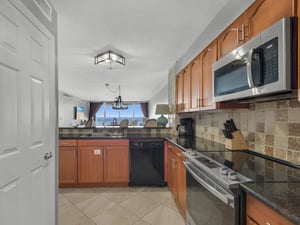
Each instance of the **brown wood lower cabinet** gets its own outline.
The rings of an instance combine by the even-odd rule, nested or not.
[[[104,150],[104,182],[111,183],[117,182],[121,182],[128,183],[129,181],[129,150],[128,146],[113,146],[111,147],[105,147]]]
[[[116,140],[108,139],[94,139],[96,140],[79,139],[72,142],[63,141],[62,147],[59,148],[59,183],[60,187],[72,187],[105,186],[128,186],[129,182],[129,140],[125,139]],[[77,146],[68,147],[68,143]]]
[[[247,224],[248,225],[293,225],[293,224],[281,215],[263,203],[252,196],[248,194],[247,195],[247,201],[246,212],[247,220],[246,218]]]
[[[77,140],[71,139],[66,139],[64,140],[60,140],[59,143],[59,183],[62,184],[76,184],[77,182]]]
[[[62,184],[76,184],[77,182],[77,147],[59,147],[59,183]]]
[[[81,183],[102,183],[103,181],[103,156],[104,152],[103,147],[79,147],[78,150],[78,182]]]
[[[180,211],[184,217],[185,219],[186,213],[186,171],[183,163],[184,159],[183,154],[182,156],[182,151],[172,144],[168,143],[167,142],[168,153],[167,151],[168,173],[168,186],[171,192]]]

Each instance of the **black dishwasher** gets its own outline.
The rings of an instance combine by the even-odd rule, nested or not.
[[[165,186],[164,177],[164,141],[161,139],[131,139],[130,142],[130,186]]]

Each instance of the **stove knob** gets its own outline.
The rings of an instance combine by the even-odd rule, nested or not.
[[[228,173],[228,168],[226,167],[221,167],[220,170],[220,174],[223,175],[227,175]]]
[[[233,180],[237,180],[238,176],[237,173],[233,172],[229,172],[228,175],[228,177],[229,179],[235,181]]]
[[[193,151],[190,153],[192,156],[196,156],[197,154],[197,153]]]

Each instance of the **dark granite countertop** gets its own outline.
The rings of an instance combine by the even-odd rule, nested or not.
[[[171,137],[171,135],[167,135],[151,134],[128,134],[124,135],[120,134],[100,134],[96,135],[82,134],[71,134],[67,133],[69,134],[59,134],[59,139],[127,139],[146,138],[159,138],[163,139]]]
[[[278,212],[295,224],[300,224],[300,183],[245,183],[241,185],[244,190],[263,202],[264,203]]]

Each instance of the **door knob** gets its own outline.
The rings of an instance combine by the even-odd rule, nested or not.
[[[52,152],[48,152],[50,153],[46,153],[44,156],[45,161],[46,160],[50,159],[53,155],[52,156]]]

